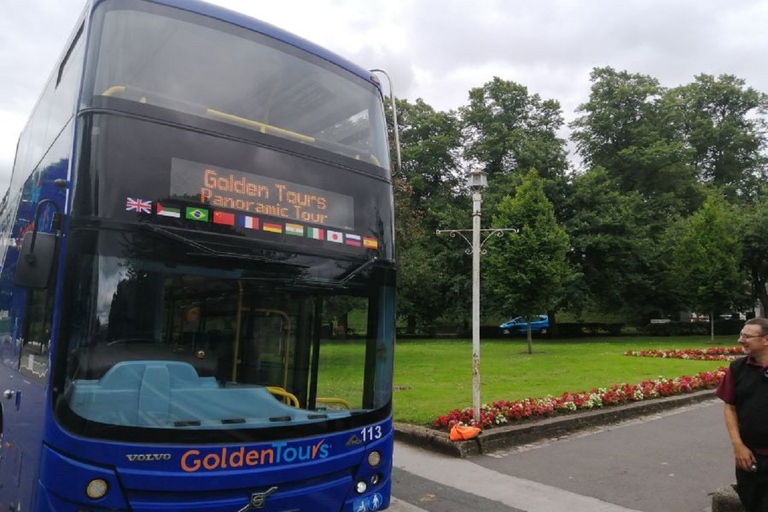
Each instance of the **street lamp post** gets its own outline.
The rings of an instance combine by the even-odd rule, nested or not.
[[[472,349],[473,415],[475,421],[480,421],[480,289],[480,279],[481,215],[482,193],[487,186],[487,173],[479,170],[474,170],[469,175],[469,186],[472,191],[473,202],[472,253],[473,257],[472,270],[472,283],[473,287],[472,302]]]
[[[475,422],[480,422],[480,407],[481,403],[480,392],[480,256],[487,251],[481,249],[486,241],[493,235],[502,236],[506,232],[514,232],[518,230],[511,228],[501,228],[481,229],[481,214],[482,192],[487,186],[487,173],[476,169],[468,174],[468,184],[473,196],[473,208],[472,215],[473,219],[471,241],[463,234],[471,230],[463,229],[436,230],[436,234],[449,233],[451,237],[461,236],[471,247],[465,253],[473,255],[472,282],[473,286],[472,303],[472,346],[473,408]],[[490,232],[486,238],[481,241],[481,232]]]

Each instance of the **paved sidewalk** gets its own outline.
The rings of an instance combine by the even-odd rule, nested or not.
[[[504,474],[500,472],[480,466],[471,461],[433,453],[419,448],[398,444],[395,451],[395,466],[409,473],[444,485],[475,496],[479,499],[501,502],[504,506],[527,512],[557,512],[561,511],[576,512],[633,512],[632,509],[608,503],[592,497],[582,495],[530,480]],[[487,507],[479,507],[473,510],[487,510]]]
[[[394,500],[391,509],[396,512],[445,512],[477,510],[487,512],[703,512],[709,510],[712,491],[733,481],[732,455],[722,418],[722,404],[717,399],[702,402],[612,425],[596,427],[577,433],[462,459],[398,442],[395,449]]]

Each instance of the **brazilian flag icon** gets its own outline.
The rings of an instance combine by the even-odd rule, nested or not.
[[[186,207],[185,212],[185,218],[190,220],[194,220],[204,222],[209,222],[209,212],[207,209],[194,207]]]

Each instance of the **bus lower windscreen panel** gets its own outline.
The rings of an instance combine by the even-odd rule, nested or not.
[[[271,427],[325,421],[383,407],[389,403],[389,363],[369,369],[370,375],[365,376],[367,351],[391,354],[391,342],[376,337],[381,330],[377,311],[381,287],[366,278],[351,287],[332,290],[297,285],[285,286],[275,270],[272,280],[251,278],[261,273],[247,265],[195,265],[195,258],[160,262],[144,258],[130,249],[153,243],[161,250],[173,253],[173,242],[153,240],[152,235],[88,231],[75,233],[74,246],[96,250],[73,257],[69,345],[64,396],[72,412],[86,421],[115,426],[169,429],[226,429]]]

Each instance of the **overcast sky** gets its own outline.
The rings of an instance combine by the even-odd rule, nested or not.
[[[396,96],[413,101],[419,97],[438,110],[456,109],[466,103],[469,89],[481,86],[496,76],[524,85],[545,99],[558,99],[567,121],[573,120],[575,108],[588,99],[590,70],[601,65],[651,75],[668,88],[693,81],[695,74],[733,74],[746,80],[749,86],[768,93],[768,1],[742,0],[254,0],[212,0],[218,4],[271,23],[335,51],[366,68],[384,68],[393,79]],[[18,137],[84,5],[84,0],[0,0],[0,190],[7,188]]]

